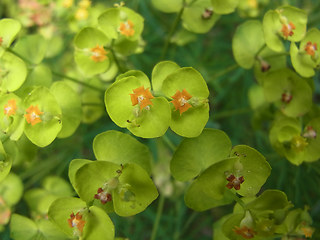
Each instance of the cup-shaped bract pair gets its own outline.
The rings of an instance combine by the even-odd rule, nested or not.
[[[151,91],[151,86],[148,78],[142,71],[130,71],[117,77],[117,80],[105,91],[105,103],[107,111],[111,119],[119,126],[124,128],[126,127],[136,136],[147,138],[155,138],[163,135],[169,127],[171,115],[170,111],[170,107],[167,101],[164,97],[154,97]]]
[[[265,77],[263,82],[263,86],[265,98],[268,102],[274,103],[281,111],[281,112],[290,117],[294,117],[301,116],[305,114],[310,110],[312,103],[312,90],[309,84],[307,79],[302,78],[292,70],[285,68],[270,72]]]
[[[317,28],[313,28],[307,32],[306,36],[301,40],[299,49],[293,41],[291,44],[290,53],[292,64],[294,68],[301,76],[306,77],[311,77],[315,75],[315,68],[320,68],[320,32]]]
[[[114,40],[112,46],[115,51],[123,55],[129,55],[137,51],[139,47],[141,36],[143,29],[144,25],[144,21],[143,17],[134,11],[128,8],[124,7],[117,7],[108,9],[99,16],[98,20],[99,26],[106,35],[109,38]]]
[[[229,239],[243,239],[260,238],[264,239],[279,234],[285,234],[284,229],[284,223],[283,221],[285,217],[292,205],[288,200],[286,194],[278,190],[267,190],[257,197],[244,197],[242,200],[245,206],[246,210],[238,204],[235,205],[234,210],[231,216],[226,217],[221,225],[222,231]]]
[[[81,198],[89,204],[92,204],[102,208],[107,212],[111,212],[115,211],[119,216],[129,216],[134,215],[144,210],[158,195],[157,190],[149,176],[151,169],[151,154],[146,146],[127,134],[115,131],[110,131],[99,134],[94,140],[93,147],[97,161],[93,161],[81,159],[76,159],[71,162],[69,170],[69,177],[72,184]]]
[[[40,147],[48,146],[57,136],[62,138],[70,136],[76,129],[79,126],[81,118],[81,108],[80,99],[74,90],[65,83],[63,82],[57,82],[52,85],[50,89],[43,87],[36,87],[28,94],[23,103],[25,110],[24,119],[25,117],[24,132],[31,142]]]
[[[76,238],[92,240],[97,239],[113,240],[115,233],[114,226],[111,220],[105,211],[98,207],[94,206],[88,207],[86,203],[78,198],[73,198],[69,197],[67,198],[60,198],[54,201],[50,207],[48,215],[50,220],[63,232],[67,235],[67,238]]]
[[[244,145],[239,145],[232,148],[231,142],[227,135],[221,130],[205,129],[198,138],[187,139],[183,140],[179,146],[172,159],[170,167],[172,175],[179,181],[187,181],[196,178],[188,188],[185,197],[186,205],[195,210],[202,211],[215,207],[231,203],[233,199],[231,195],[234,191],[243,196],[254,196],[260,189],[270,174],[271,168],[265,159],[259,152],[254,149]],[[199,154],[199,149],[201,149],[201,157]]]
[[[194,137],[199,136],[206,124],[209,118],[209,106],[208,101],[209,91],[206,82],[198,71],[190,67],[186,67],[180,68],[175,62],[165,61],[157,64],[154,68],[152,74],[152,83],[155,94],[163,95],[170,99],[172,104],[171,107],[171,115],[170,128],[176,133],[185,137]]]
[[[269,134],[270,141],[272,145],[279,154],[286,157],[292,164],[299,165],[304,162],[312,162],[318,160],[320,156],[320,152],[319,147],[320,141],[318,136],[317,136],[320,131],[320,118],[315,118],[313,119],[305,125],[303,130],[301,130],[301,123],[297,119],[285,117],[276,120],[273,124]]]
[[[81,30],[76,36],[74,40],[75,50],[75,61],[81,70],[87,75],[93,75],[98,74],[104,72],[109,68],[110,60],[110,52],[104,48],[110,43],[110,38],[107,37],[103,32],[96,28],[90,27],[86,27]]]
[[[20,22],[14,19],[5,18],[0,20],[0,57],[2,56],[5,51],[6,48],[10,47],[11,44],[14,40],[17,35],[21,29],[21,25]]]
[[[267,46],[271,49],[277,52],[281,52],[283,49],[283,45],[282,40],[288,40],[292,42],[297,42],[302,40],[306,32],[307,16],[306,12],[300,9],[290,6],[284,6],[278,8],[275,10],[269,10],[265,15],[263,21],[263,27],[265,39]]]

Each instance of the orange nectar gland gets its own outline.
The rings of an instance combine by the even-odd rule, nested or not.
[[[34,106],[32,105],[26,110],[27,114],[24,115],[27,122],[33,126],[38,123],[42,122],[41,118],[39,117],[44,113],[39,110],[38,106]]]
[[[256,232],[246,226],[241,227],[241,228],[236,226],[233,230],[236,234],[240,235],[244,238],[246,239],[250,239],[253,238],[256,233]]]
[[[229,177],[227,177],[228,184],[225,186],[230,189],[235,188],[233,189],[238,190],[240,189],[240,185],[244,182],[244,178],[243,176],[239,177],[235,177],[232,173]]]
[[[131,20],[127,20],[129,21],[123,22],[120,23],[119,32],[123,35],[129,37],[134,35],[135,31],[133,28],[134,26],[133,22]]]
[[[8,116],[8,117],[15,114],[16,112],[17,107],[16,105],[16,101],[13,99],[9,100],[8,99],[8,103],[4,106],[4,114]]]
[[[153,104],[150,99],[152,99],[154,98],[148,88],[146,89],[144,89],[144,86],[142,86],[133,90],[134,93],[129,95],[131,96],[132,107],[138,104],[140,105],[140,108],[141,110]]]
[[[91,49],[91,59],[96,62],[101,62],[103,61],[108,57],[106,56],[108,52],[102,47],[104,46],[101,46],[97,45],[96,47],[92,48]]]
[[[291,22],[290,21],[287,25],[287,23],[284,23],[283,22],[281,31],[283,35],[287,40],[288,37],[293,35],[295,33],[292,31],[296,29],[295,25]]]
[[[192,107],[187,101],[193,97],[184,89],[182,92],[178,90],[177,91],[172,97],[174,100],[171,101],[173,104],[175,108],[175,110],[179,110],[180,111],[180,115],[184,112],[188,110],[191,106]]]
[[[314,57],[317,49],[317,44],[315,43],[311,44],[313,43],[310,41],[308,41],[305,47],[305,50],[307,54],[313,57]]]
[[[75,216],[73,212],[72,213],[70,216],[70,219],[68,219],[68,223],[71,228],[75,228],[79,230],[81,234],[83,232],[84,224],[85,226],[85,222],[86,221],[82,220],[82,216],[78,211]]]
[[[2,45],[3,39],[4,38],[0,37],[0,47]]]

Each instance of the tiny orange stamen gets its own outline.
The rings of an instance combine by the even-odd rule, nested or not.
[[[101,46],[97,45],[96,47],[92,48],[91,49],[91,59],[96,62],[101,62],[103,61],[108,57],[106,56],[107,52],[103,47],[104,46]]]
[[[317,44],[315,43],[311,44],[313,43],[310,41],[308,41],[305,47],[305,50],[307,54],[312,56],[313,57],[314,57],[317,49]]]
[[[175,108],[175,110],[178,110],[179,108],[180,114],[180,115],[184,112],[188,110],[191,106],[192,108],[191,104],[187,103],[189,102],[187,101],[193,97],[184,89],[182,92],[178,90],[177,91],[172,97],[174,100],[171,101],[173,104]]]
[[[293,35],[295,33],[292,31],[296,29],[295,25],[291,22],[288,23],[290,24],[287,24],[283,23],[282,26],[281,32],[282,32],[284,37],[287,39],[288,37]]]
[[[38,123],[42,122],[41,118],[39,117],[44,113],[39,110],[38,106],[34,106],[32,105],[26,110],[27,114],[24,115],[25,119],[26,119],[27,123],[31,124],[33,126]]]
[[[238,190],[240,189],[240,185],[244,182],[244,177],[242,176],[238,178],[239,177],[235,177],[232,173],[228,178],[227,176],[227,180],[229,183],[225,186],[230,189],[235,188],[233,189]]]
[[[135,31],[133,28],[134,26],[133,22],[130,20],[128,20],[128,21],[120,23],[120,25],[119,30],[121,34],[126,36],[129,37],[134,35]]]
[[[142,86],[133,90],[134,93],[129,95],[131,96],[131,98],[132,106],[136,106],[134,105],[140,104],[140,108],[141,110],[146,107],[150,105],[152,105],[152,103],[150,99],[152,99],[154,98],[149,90],[150,89],[144,89],[144,86]]]
[[[68,223],[71,228],[75,228],[74,227],[78,229],[82,234],[84,226],[85,225],[85,221],[83,219],[82,221],[82,216],[78,211],[75,216],[73,212],[72,213],[70,216],[70,219],[68,219]]]
[[[4,107],[4,114],[8,116],[8,117],[15,114],[16,112],[16,110],[17,108],[15,99],[10,99],[12,100],[8,100],[8,102]]]
[[[241,228],[236,226],[233,230],[236,234],[240,235],[244,238],[246,239],[250,239],[253,238],[256,233],[256,232],[246,226],[241,227]]]
[[[310,227],[301,227],[301,229],[303,233],[306,238],[311,238],[314,232],[314,229]]]
[[[1,36],[0,38],[0,46],[1,46],[3,42],[3,38]]]

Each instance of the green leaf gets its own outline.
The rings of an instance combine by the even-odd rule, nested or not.
[[[267,46],[262,50],[258,56],[258,61],[255,62],[254,67],[254,74],[259,84],[262,84],[269,72],[277,71],[277,70],[286,68],[287,66],[287,57],[285,51],[284,45],[282,43],[282,49],[280,53],[276,52],[272,50],[268,47]]]
[[[183,0],[178,0],[174,1],[168,0],[151,0],[152,5],[158,10],[166,13],[170,13],[179,12],[183,5]]]
[[[300,9],[290,6],[284,6],[274,10],[269,10],[265,15],[263,21],[263,27],[265,36],[265,40],[268,47],[273,50],[277,52],[282,51],[282,39],[287,39],[283,34],[282,30],[283,24],[287,24],[292,23],[296,27],[291,31],[293,32],[292,36],[288,36],[287,38],[289,41],[298,42],[304,37],[306,30],[307,16],[306,12]]]
[[[309,30],[303,40],[301,41],[299,49],[297,47],[295,43],[291,43],[290,52],[290,53],[292,64],[295,69],[301,76],[306,77],[310,77],[314,76],[315,73],[314,68],[316,68],[320,63],[320,49],[318,48],[314,50],[314,56],[309,55],[305,49],[307,45],[310,42],[313,46],[313,44],[317,44],[320,37],[320,31],[314,28]]]
[[[97,160],[103,160],[116,163],[116,164],[135,163],[139,165],[143,168],[150,174],[151,172],[151,165],[152,157],[148,147],[147,147],[131,136],[114,130],[112,130],[100,134],[95,137],[93,143],[93,150]]]
[[[98,21],[100,27],[108,37],[115,39],[122,38],[129,39],[130,41],[134,41],[139,39],[141,34],[143,30],[143,22],[144,20],[142,16],[130,9],[125,7],[121,7],[117,8],[111,8],[107,10],[99,16]],[[132,22],[133,26],[134,34],[131,36],[124,36],[120,34],[119,28],[121,23],[125,23],[130,20]]]
[[[60,131],[62,127],[61,120],[61,110],[55,98],[52,94],[47,88],[43,87],[37,87],[25,98],[24,103],[27,110],[31,106],[37,106],[38,108],[43,114],[40,115],[41,121],[32,126],[32,125],[26,122],[24,132],[31,142],[40,147],[44,147],[48,145],[55,139],[57,135]]]
[[[173,107],[172,109],[172,113],[171,118],[172,120],[170,124],[170,128],[176,133],[181,136],[191,138],[199,136],[209,119],[209,106],[207,103],[202,106],[197,107],[195,108],[193,107],[189,109],[185,112],[180,115],[179,111],[173,110]]]
[[[161,93],[163,82],[166,78],[169,75],[181,67],[174,62],[170,61],[162,61],[155,65],[152,72],[152,83],[153,91],[157,93]]]
[[[2,185],[2,182],[8,175],[11,169],[12,163],[12,158],[8,157],[4,149],[1,140],[0,143],[0,182]]]
[[[105,161],[92,161],[92,162],[82,165],[78,170],[75,175],[75,180],[74,187],[77,191],[81,199],[82,199],[88,203],[93,201],[94,197],[97,192],[99,188],[103,188],[106,183],[111,179],[118,176],[117,170],[119,170],[121,165]],[[90,181],[87,180],[90,179]]]
[[[171,97],[178,91],[182,91],[185,89],[192,97],[188,102],[193,106],[181,114],[179,111],[172,111],[171,122],[170,127],[173,131],[182,136],[187,137],[197,137],[201,133],[207,122],[209,118],[209,106],[207,102],[207,99],[209,95],[209,91],[205,81],[199,72],[194,69],[190,67],[184,67],[186,68],[181,68],[175,71],[171,74],[167,76],[163,83],[162,87],[162,91],[166,96]]]
[[[246,205],[249,210],[250,208],[250,211],[255,211],[259,212],[260,211],[271,210],[273,211],[287,208],[287,207],[292,205],[288,200],[286,194],[283,192],[279,190],[265,190],[261,195],[257,197],[257,198]]]
[[[52,74],[50,69],[47,65],[43,64],[39,64],[30,70],[26,79],[26,80],[20,88],[15,93],[20,96],[22,97],[26,97],[36,86],[44,86],[49,88],[52,82]]]
[[[111,220],[107,214],[101,209],[95,206],[91,206],[89,209],[89,213],[87,217],[87,222],[83,236],[84,239],[91,240],[103,239],[106,240],[114,240],[115,231],[114,226]]]
[[[65,240],[70,239],[62,232],[61,232],[59,228],[50,221],[46,219],[41,219],[37,221],[38,231],[43,235],[45,239],[50,240]]]
[[[73,195],[73,193],[72,189],[70,185],[67,181],[60,177],[54,176],[47,176],[42,183],[43,188],[48,191],[48,192],[57,196],[64,197]]]
[[[181,90],[186,89],[188,92],[190,94],[194,97],[203,98],[207,98],[209,95],[209,91],[206,83],[200,73],[191,67],[185,67],[179,69],[175,71],[171,74],[167,76],[163,82],[162,88],[162,92],[167,96],[170,97],[174,95],[177,91],[178,90],[183,91]]]
[[[157,97],[151,100],[153,104],[149,110],[143,110],[141,116],[136,118],[132,118],[137,122],[138,126],[134,123],[128,123],[127,128],[135,135],[139,137],[148,138],[155,138],[164,135],[168,128],[170,123],[171,117],[170,106],[165,98],[161,97]]]
[[[196,177],[197,176],[211,165],[224,159],[229,155],[232,146],[229,138],[223,131],[214,129],[205,129],[200,136],[190,139],[184,139],[178,147],[173,156],[170,166],[171,173],[177,180],[182,181],[186,181]]]
[[[54,96],[58,103],[61,109],[62,113],[62,117],[61,119],[63,123],[62,128],[58,135],[59,138],[65,138],[71,136],[75,132],[79,125],[82,117],[82,113],[81,100],[77,92],[75,92],[66,82],[59,81],[51,85],[50,91]]]
[[[105,34],[101,31],[95,28],[91,27],[86,27],[79,32],[76,36],[74,42],[76,49],[75,56],[75,60],[77,64],[85,74],[89,75],[89,76],[104,72],[109,68],[110,61],[108,55],[108,51],[104,50],[104,46],[108,44],[110,41]],[[106,56],[106,59],[97,60],[92,59],[95,57],[93,50],[97,47],[102,48],[105,52],[105,54],[99,52],[100,56]]]
[[[300,123],[297,119],[286,117],[281,118],[281,119],[274,121],[271,128],[269,133],[269,137],[271,144],[280,155],[284,156],[287,150],[284,144],[286,142],[290,142],[294,136],[300,135],[301,129]]]
[[[0,119],[2,119],[2,121],[0,121],[0,128],[3,133],[7,136],[10,136],[10,139],[15,141],[19,139],[23,133],[24,128],[23,109],[22,102],[20,98],[14,94],[12,93],[8,93],[10,94],[5,94],[1,96],[0,97],[0,105],[1,109],[12,108],[13,110],[16,105],[16,109],[12,113],[11,115],[9,110],[8,114],[5,114],[5,111],[1,111],[0,114]]]
[[[127,120],[129,120],[133,114],[133,108],[130,96],[131,93],[133,93],[133,89],[135,89],[141,86],[144,86],[145,89],[150,87],[150,83],[149,85],[142,85],[146,83],[141,83],[138,78],[134,77],[135,76],[130,76],[115,82],[106,90],[105,95],[105,102],[106,108],[110,118],[119,126],[123,128],[127,126]]]
[[[36,34],[32,34],[34,35],[27,35],[19,39],[19,40],[15,45],[13,49],[16,52],[24,58],[27,59],[34,64],[38,64],[42,61],[45,56],[47,49],[48,45],[47,42],[42,35]]]
[[[16,90],[21,87],[25,80],[27,75],[27,68],[25,63],[20,58],[9,52],[5,52],[0,60],[0,68],[1,70],[0,75],[1,79],[0,84],[0,90],[3,92],[8,92],[6,91],[12,92]]]
[[[74,198],[69,197],[65,198],[60,198],[54,201],[50,206],[48,214],[49,218],[57,227],[71,238],[75,237],[74,236],[74,229],[68,225],[68,219],[70,219],[70,215],[72,214],[76,215],[76,213],[80,212],[84,215],[87,213],[86,207],[86,203],[80,199],[78,198]],[[83,216],[84,220],[86,221],[85,217],[87,216]],[[85,229],[86,227],[87,223],[86,225],[85,223]]]
[[[243,196],[253,196],[259,192],[261,187],[265,183],[271,172],[271,168],[269,164],[266,160],[263,155],[256,150],[248,146],[244,145],[238,145],[232,148],[231,156],[237,156],[240,163],[242,165],[238,172],[237,169],[230,173],[245,177],[244,178],[244,182],[241,184],[241,188],[236,192]]]
[[[275,102],[284,114],[291,117],[295,117],[300,116],[306,113],[310,110],[312,102],[312,91],[309,85],[306,80],[298,76],[296,73],[289,69],[283,69],[278,71],[270,72],[267,76],[263,85],[265,97],[267,101],[271,102]],[[292,96],[292,99],[288,102],[283,102],[282,99],[283,94],[288,94]]]
[[[219,14],[228,14],[234,12],[239,3],[239,0],[211,0],[214,11],[215,12]]]
[[[146,86],[150,86],[150,81],[146,74],[139,70],[130,70],[126,72],[117,76],[116,81],[118,81],[124,78],[132,76],[136,77],[140,82],[141,85]]]
[[[308,140],[308,144],[305,149],[305,159],[303,159],[307,162],[312,162],[318,160],[320,157],[320,151],[318,145],[319,147],[320,142],[320,138],[318,134],[320,133],[320,118],[314,118],[307,124],[303,135],[304,135],[307,133],[308,129],[308,127],[310,127],[315,131],[316,135],[313,139],[313,137],[309,137]]]
[[[75,190],[77,191],[75,183],[76,181],[75,179],[76,173],[82,166],[93,161],[89,160],[83,159],[74,159],[70,162],[69,166],[68,175],[70,182]]]
[[[1,57],[5,50],[5,48],[8,48],[11,44],[19,32],[21,28],[21,26],[20,22],[14,19],[5,18],[0,20],[0,38],[2,38],[2,43],[0,46],[0,57]]]
[[[229,238],[227,238],[224,234],[222,230],[222,227],[224,223],[230,216],[230,214],[228,215],[226,215],[219,219],[219,220],[214,222],[213,227],[213,239],[216,240],[214,239],[225,240],[229,240]]]
[[[243,213],[240,213],[236,214],[232,214],[229,218],[224,221],[222,228],[222,230],[224,234],[228,239],[237,240],[242,240],[245,239],[241,236],[235,233],[233,230],[236,226],[239,227],[241,221],[244,217],[244,215]]]
[[[246,69],[252,68],[256,60],[256,56],[259,50],[263,47],[265,43],[264,38],[261,21],[256,20],[250,20],[238,26],[232,41],[233,54],[236,61],[240,66]]]
[[[123,167],[122,173],[119,178],[120,183],[119,185],[119,189],[115,189],[113,192],[113,202],[115,211],[118,215],[123,216],[131,216],[141,212],[145,210],[147,206],[151,204],[158,196],[158,192],[157,189],[146,171],[138,165],[134,164],[125,164]]]
[[[27,191],[24,195],[24,199],[28,205],[28,206],[32,212],[41,216],[45,216],[48,212],[50,205],[59,197],[54,195],[43,189],[38,188],[34,188]]]
[[[14,213],[11,218],[10,227],[10,237],[14,240],[35,240],[38,234],[38,229],[36,224],[30,219],[24,216],[17,214]]]
[[[23,184],[20,178],[15,174],[11,172],[2,182],[1,180],[0,189],[0,195],[1,197],[4,201],[6,205],[10,207],[18,203],[20,200],[22,196],[23,192]]]
[[[230,158],[218,162],[212,165],[203,172],[201,173],[199,177],[194,180],[188,188],[184,198],[187,206],[197,211],[203,211],[215,207],[229,204],[234,200],[226,195],[226,191],[230,191],[226,186],[227,182],[225,172],[229,169],[233,167],[236,158]]]
[[[211,0],[198,0],[192,4],[185,7],[182,17],[181,16],[183,27],[192,32],[199,33],[205,33],[209,31],[219,19],[220,17],[221,16],[215,13],[215,9],[213,9],[211,2]],[[204,18],[203,15],[204,14],[206,10],[213,11],[212,15],[207,18]]]

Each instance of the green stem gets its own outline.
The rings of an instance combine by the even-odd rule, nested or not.
[[[8,48],[5,50],[15,55],[24,61],[28,63],[28,64],[33,66],[35,64],[33,63],[28,59],[27,59],[12,49],[10,48]]]
[[[163,50],[161,55],[160,60],[163,60],[166,56],[170,43],[170,41],[179,23],[181,19],[181,17],[184,11],[185,5],[185,1],[183,1],[183,5],[178,14],[171,28],[166,40]]]
[[[265,43],[258,51],[255,56],[255,57],[259,57],[257,56],[264,50],[267,45]]]
[[[180,233],[175,236],[174,235],[174,240],[178,240],[180,237],[184,235],[184,234],[189,228],[191,224],[199,214],[199,212],[196,212],[194,211],[187,220],[183,228]]]
[[[176,148],[176,147],[172,142],[170,139],[171,138],[169,138],[165,135],[163,135],[162,138],[166,145],[174,152],[175,152]]]
[[[104,90],[100,88],[94,86],[84,82],[72,77],[68,76],[65,75],[54,71],[52,71],[52,74],[58,77],[64,78],[74,82],[82,85],[93,90],[98,91],[104,93]]]
[[[113,49],[114,44],[114,40],[112,40],[111,47],[109,49],[111,53],[113,56],[115,62],[118,68],[121,73],[124,73],[125,71],[122,67]]]
[[[159,201],[158,205],[156,218],[154,223],[151,236],[150,240],[155,240],[161,217],[163,210],[165,198],[163,195],[160,195]]]
[[[212,80],[211,81],[216,79],[219,78],[219,77],[224,75],[238,68],[240,66],[237,64],[233,64],[235,65],[232,65],[228,67],[223,70],[212,76]]]
[[[226,194],[232,198],[246,211],[247,209],[246,205],[245,204],[242,199],[237,196],[237,194],[230,191],[227,191]]]
[[[243,109],[226,110],[228,111],[221,112],[214,115],[213,114],[213,119],[216,120],[225,118],[230,117],[237,115],[239,115],[252,112],[252,109],[250,108],[242,108]]]

